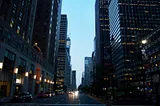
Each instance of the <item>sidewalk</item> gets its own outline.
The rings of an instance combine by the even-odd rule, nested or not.
[[[88,96],[98,101],[103,104],[107,104],[105,105],[110,106],[112,105],[112,101],[108,101],[104,99],[106,98],[98,97],[96,95],[92,95],[88,94]]]
[[[10,102],[10,101],[12,97],[0,97],[0,103],[6,103]]]
[[[13,97],[0,97],[0,103],[9,103],[12,98]],[[33,96],[32,98],[33,100],[37,98],[37,96]]]
[[[132,99],[131,101],[126,100],[122,101],[115,101],[107,100],[103,97],[97,97],[94,95],[87,94],[89,95],[87,96],[91,96],[89,97],[93,98],[98,101],[102,103],[107,105],[108,106],[123,106],[121,105],[130,106],[156,106],[154,105],[153,105],[146,101],[133,101],[138,103],[133,103]],[[145,102],[147,103],[144,103]]]

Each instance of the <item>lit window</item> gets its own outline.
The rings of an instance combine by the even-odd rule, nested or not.
[[[17,34],[21,33],[20,32],[19,28],[18,30],[17,28]]]
[[[130,51],[130,53],[134,53],[134,51]]]
[[[17,29],[16,33],[17,31],[17,34],[20,34],[20,26],[18,26]]]
[[[14,19],[12,18],[11,17],[10,23],[10,27],[13,27],[14,23]]]
[[[108,80],[110,78],[104,78],[104,80]]]
[[[159,64],[155,64],[156,68],[158,65]]]
[[[49,34],[51,34],[51,30],[49,30]]]
[[[154,56],[154,58],[157,58],[157,56]]]

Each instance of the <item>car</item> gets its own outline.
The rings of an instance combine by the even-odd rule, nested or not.
[[[46,97],[51,97],[52,95],[52,93],[51,92],[47,92],[45,93]]]
[[[51,92],[51,95],[54,96],[55,96],[55,92]]]
[[[11,101],[12,102],[31,102],[32,100],[32,94],[31,94],[28,92],[24,92],[20,93],[15,93],[12,98]]]

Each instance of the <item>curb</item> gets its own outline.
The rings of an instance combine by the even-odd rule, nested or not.
[[[101,103],[108,105],[106,106],[111,106],[113,104],[101,98],[99,98],[94,95],[95,96],[87,94],[88,96],[100,102]]]

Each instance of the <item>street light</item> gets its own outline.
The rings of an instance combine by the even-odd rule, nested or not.
[[[147,40],[141,40],[143,41],[140,43],[145,44],[147,43]]]
[[[26,71],[25,76],[28,77],[29,73],[27,72]]]
[[[44,79],[44,82],[46,82],[46,79]]]
[[[42,79],[40,76],[39,80],[41,81]]]
[[[3,66],[3,62],[0,62],[0,70],[2,70]]]
[[[14,73],[17,74],[18,72],[18,68],[15,68]]]
[[[36,75],[34,75],[34,79],[36,79]]]

